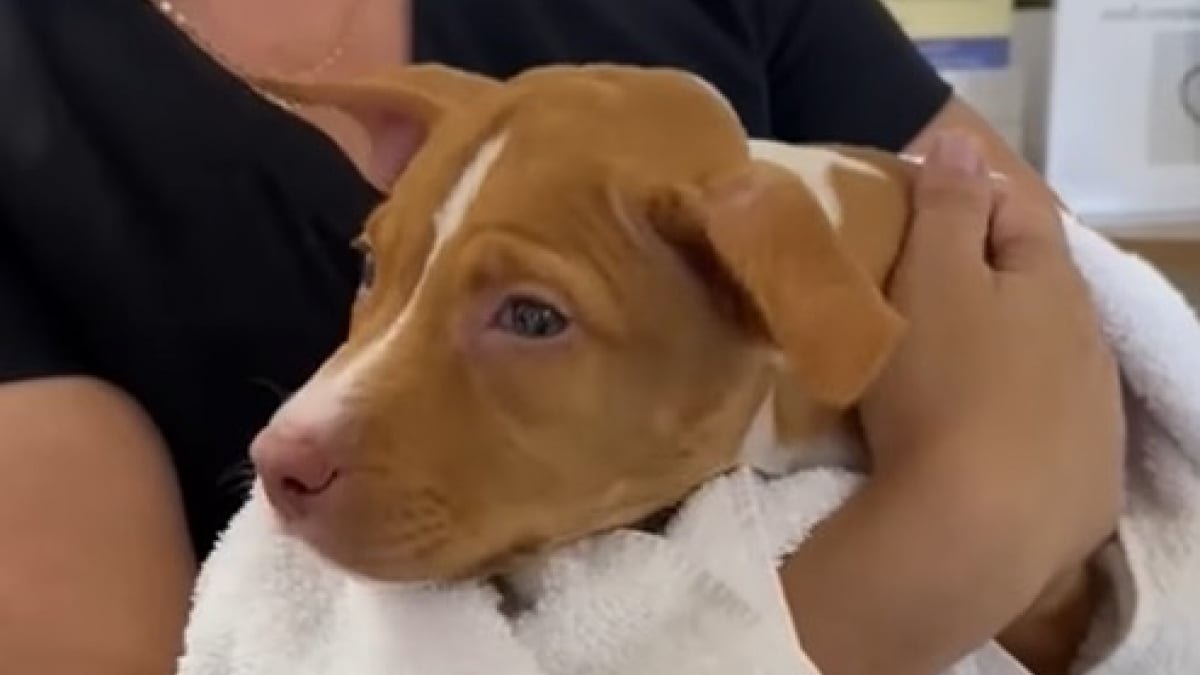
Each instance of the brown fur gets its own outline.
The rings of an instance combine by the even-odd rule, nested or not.
[[[339,480],[294,530],[323,554],[359,574],[385,579],[446,579],[500,570],[514,559],[605,529],[626,525],[677,502],[704,481],[735,466],[744,432],[768,389],[777,384],[780,436],[797,442],[839,422],[882,367],[903,325],[880,291],[904,234],[908,170],[885,153],[843,148],[888,172],[885,180],[842,171],[834,179],[849,218],[836,233],[807,185],[775,165],[751,159],[743,131],[731,111],[695,80],[672,70],[607,66],[546,66],[502,83],[435,66],[419,66],[368,81],[314,85],[268,83],[294,98],[338,107],[360,118],[374,135],[395,134],[418,142],[386,146],[375,166],[397,173],[388,197],[367,222],[361,244],[377,261],[373,284],[362,291],[346,341],[296,397],[326,396],[337,385],[338,416],[317,421],[299,403],[286,404],[263,435],[314,424],[337,424]],[[502,132],[508,140],[455,235],[431,260],[435,216],[484,141]],[[568,333],[542,343],[513,337],[489,325],[499,301],[524,292],[559,306],[573,321]],[[351,386],[332,383],[404,313],[404,331]],[[780,374],[773,352],[786,354],[790,369]]]

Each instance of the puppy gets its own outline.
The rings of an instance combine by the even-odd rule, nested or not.
[[[856,400],[879,372],[904,326],[881,292],[909,220],[910,164],[885,153],[849,147],[798,147],[748,139],[731,108],[713,88],[691,75],[668,69],[591,65],[539,67],[503,83],[440,66],[414,66],[362,81],[320,84],[266,83],[295,99],[341,111],[362,123],[375,151],[368,170],[390,187],[357,243],[363,254],[364,277],[345,342],[262,430],[250,450],[262,485],[283,527],[341,568],[366,577],[387,581],[448,580],[500,572],[520,559],[607,529],[631,525],[679,502],[702,483],[744,462],[778,472],[813,463],[862,461],[842,439]],[[754,430],[765,431],[769,452],[749,451]]]

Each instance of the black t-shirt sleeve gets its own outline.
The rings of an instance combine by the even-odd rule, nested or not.
[[[21,268],[4,252],[0,250],[0,384],[41,377],[76,374],[80,372],[76,360],[71,356],[63,342],[61,332],[55,329],[49,317],[53,314],[20,273]]]
[[[763,33],[767,36],[767,57],[773,133],[778,139],[791,142],[832,142],[867,145],[900,152],[935,116],[951,96],[951,89],[910,40],[880,0],[762,0]]]
[[[0,81],[0,144],[0,383],[33,378],[77,373],[77,364],[65,348],[66,335],[56,323],[62,319],[60,309],[48,303],[36,279],[50,273],[36,264],[29,254],[30,237],[52,236],[43,223],[16,215],[13,199],[38,192],[32,184],[41,175],[33,168],[39,152],[51,146],[44,104],[46,92],[43,77],[44,70],[32,47],[33,41],[21,11],[27,6],[8,0],[0,0]],[[70,180],[59,175],[66,183],[52,186],[68,204],[71,199]]]

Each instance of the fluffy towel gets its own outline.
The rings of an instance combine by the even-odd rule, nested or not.
[[[800,675],[818,673],[797,644],[775,572],[776,564],[855,489],[857,477],[838,470],[817,470],[771,479],[744,469],[711,482],[686,503],[661,536],[622,530],[573,545],[510,581],[529,606],[512,616],[501,611],[499,595],[490,587],[472,583],[441,587],[376,585],[330,569],[297,544],[275,534],[261,494],[254,493],[201,571],[180,675],[612,675],[723,674]],[[1095,674],[1168,675],[1200,672],[1200,436],[1200,325],[1182,297],[1151,267],[1073,222],[1068,235],[1077,261],[1094,290],[1108,338],[1118,352],[1128,386],[1131,436],[1128,509],[1115,542],[1105,554],[1114,599],[1098,618],[1078,671]],[[1024,674],[1025,670],[994,644],[987,644],[952,670],[954,675]]]

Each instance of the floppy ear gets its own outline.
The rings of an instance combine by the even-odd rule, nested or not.
[[[434,64],[404,66],[358,79],[305,82],[260,78],[257,83],[267,90],[301,104],[333,108],[352,117],[363,127],[371,146],[370,174],[390,187],[439,123],[452,114],[480,101],[501,88],[500,81],[466,71]]]
[[[903,321],[886,300],[875,280],[848,252],[813,194],[794,174],[765,161],[753,161],[734,174],[722,177],[701,188],[673,188],[649,194],[647,220],[667,241],[688,251],[715,259],[726,279],[722,283],[734,285],[751,312],[752,325],[784,353],[792,370],[810,396],[823,403],[843,407],[857,401],[881,369],[903,329]]]

